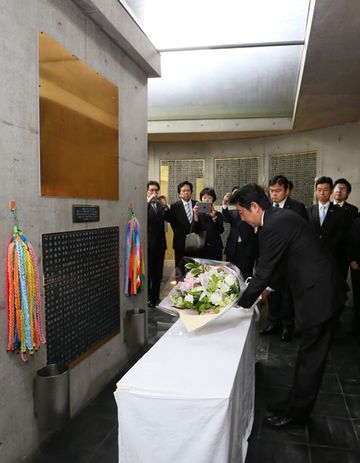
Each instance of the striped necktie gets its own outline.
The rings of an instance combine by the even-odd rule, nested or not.
[[[192,223],[192,215],[190,203],[186,202],[185,205],[186,214],[188,219],[189,223]]]

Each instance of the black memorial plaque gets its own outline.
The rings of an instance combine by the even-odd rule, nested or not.
[[[45,287],[45,298],[47,349],[47,356],[48,364],[59,362],[69,364],[94,347],[102,340],[120,329],[119,288],[119,227],[114,227],[49,234],[42,235],[43,264]]]
[[[100,210],[99,206],[77,205],[73,205],[72,208],[72,213],[73,223],[88,222],[98,222],[100,219]]]

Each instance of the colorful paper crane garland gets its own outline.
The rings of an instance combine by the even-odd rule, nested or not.
[[[125,274],[125,295],[130,296],[135,295],[145,287],[145,272],[144,259],[140,239],[140,228],[138,220],[130,207],[130,216],[127,227],[127,246],[126,251]]]
[[[15,224],[13,234],[8,247],[7,264],[7,298],[8,320],[8,343],[7,350],[19,352],[23,361],[27,361],[29,353],[31,355],[46,341],[42,331],[41,304],[39,274],[36,257],[33,249],[30,243],[20,229],[19,229],[15,202],[10,202],[10,210],[13,212]]]

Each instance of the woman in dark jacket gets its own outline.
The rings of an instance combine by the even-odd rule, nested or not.
[[[224,231],[223,222],[223,217],[221,213],[215,210],[214,203],[216,200],[216,195],[213,188],[204,188],[200,193],[200,201],[206,203],[210,204],[210,212],[206,213],[199,212],[199,204],[195,205],[194,210],[194,222],[193,231],[199,233],[206,230],[206,239],[205,248],[199,252],[198,257],[222,261],[222,252],[223,244],[221,239],[221,235]]]

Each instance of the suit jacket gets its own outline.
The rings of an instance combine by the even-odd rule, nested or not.
[[[337,259],[341,261],[343,258],[345,241],[346,225],[346,217],[345,213],[341,208],[330,203],[329,208],[322,226],[320,226],[319,211],[318,204],[310,206],[307,210],[309,222],[315,233],[319,238],[323,246]]]
[[[170,209],[165,216],[166,220],[170,222],[174,234],[173,241],[173,249],[180,251],[184,249],[185,242],[185,238],[186,234],[190,233],[191,225],[188,220],[184,206],[182,201],[180,200],[171,205]],[[196,201],[192,200],[192,207],[195,207]]]
[[[343,205],[343,206],[334,205],[340,207],[345,212],[346,216],[347,226],[350,227],[355,218],[358,216],[358,209],[357,207],[353,205],[348,203],[345,201]]]
[[[215,255],[221,255],[221,253],[223,246],[221,235],[224,231],[223,222],[223,217],[221,213],[216,211],[217,220],[214,222],[209,215],[201,213],[199,215],[198,222],[194,222],[193,231],[197,233],[204,231],[206,231],[205,253],[204,254],[205,257]]]
[[[353,222],[348,235],[347,246],[347,261],[349,262],[356,261],[360,266],[360,217],[357,217]]]
[[[271,285],[274,274],[281,273],[286,279],[292,293],[294,301],[295,316],[304,329],[315,326],[331,318],[338,306],[339,302],[337,298],[336,286],[337,282],[336,271],[332,258],[324,250],[308,224],[302,217],[285,209],[277,208],[270,208],[265,211],[263,226],[258,228],[259,250],[259,258],[254,275],[248,287],[240,298],[239,304],[244,307],[250,307],[265,288]]]
[[[241,242],[242,246],[241,250],[243,254],[249,257],[255,258],[257,255],[257,237],[254,231],[254,228],[242,220],[237,210],[230,210],[227,208],[223,208],[222,211],[224,221],[230,224],[230,231],[227,240],[225,248],[225,254],[228,256],[234,255],[236,251],[236,244],[237,246],[239,235],[241,238]]]
[[[155,251],[161,251],[166,249],[165,224],[165,210],[161,203],[158,200],[156,203],[156,211],[149,202],[147,208],[147,216],[148,220],[147,225],[147,234],[148,250]]]
[[[287,209],[291,210],[297,213],[305,219],[307,220],[307,215],[305,205],[302,203],[289,197],[285,200],[284,208]]]

